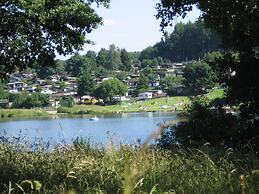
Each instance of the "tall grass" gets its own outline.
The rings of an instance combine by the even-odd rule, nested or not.
[[[111,146],[105,149],[93,147],[87,142],[79,140],[72,145],[68,146],[58,146],[52,151],[46,151],[43,149],[32,150],[28,149],[29,145],[18,143],[13,144],[9,143],[0,143],[0,193],[86,193],[129,194],[134,193],[138,194],[151,193],[155,194],[170,193],[183,194],[202,193],[206,194],[215,193],[245,193],[254,194],[259,193],[259,178],[257,169],[259,169],[259,159],[257,154],[251,150],[245,154],[240,153],[236,153],[231,150],[218,150],[205,146],[201,149],[166,151],[148,147],[149,146],[133,146],[123,145],[119,148],[115,148]]]

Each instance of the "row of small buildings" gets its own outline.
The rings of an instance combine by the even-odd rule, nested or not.
[[[60,97],[73,96],[77,103],[95,103],[97,100],[90,96],[77,97],[77,78],[65,75],[53,75],[48,78],[48,80],[43,80],[36,77],[36,74],[19,72],[10,75],[9,83],[6,85],[8,89],[9,93],[17,94],[23,91],[27,91],[29,93],[34,93],[39,92],[43,94],[50,95],[51,101],[52,106],[58,106]],[[176,64],[172,67],[160,68],[159,66],[155,69],[153,69],[154,74],[157,76],[157,80],[153,81],[149,83],[150,87],[155,88],[159,88],[160,84],[160,78],[165,76],[174,75],[184,68],[184,64]],[[127,85],[129,89],[128,93],[124,96],[116,96],[111,100],[116,101],[125,101],[130,100],[131,95],[137,87],[139,77],[141,72],[137,71],[132,73],[123,81],[125,85]],[[150,90],[146,92],[140,93],[138,96],[139,99],[147,99],[163,97],[167,94],[160,89],[157,90]],[[96,84],[99,84],[106,80],[110,79],[110,77],[99,77],[95,78]],[[65,83],[65,87],[61,88],[60,85],[61,82]]]

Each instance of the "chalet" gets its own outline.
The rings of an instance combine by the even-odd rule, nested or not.
[[[60,101],[56,99],[51,99],[50,102],[51,106],[54,107],[59,107],[60,105]]]
[[[156,87],[160,85],[160,82],[158,81],[152,81],[154,82],[150,82],[149,85],[151,87]]]
[[[67,81],[71,83],[76,83],[77,82],[77,78],[75,77],[67,77]]]
[[[80,100],[80,103],[87,104],[96,104],[98,101],[96,98],[88,95],[84,95],[86,96],[82,96]]]
[[[131,99],[129,97],[125,96],[116,96],[112,97],[112,102],[117,102],[128,101]]]
[[[13,76],[9,78],[9,82],[12,82],[10,83],[15,82],[21,82],[22,80],[22,78],[21,77]]]
[[[137,86],[138,82],[137,80],[133,79],[128,79],[123,81],[125,85],[130,86]]]
[[[54,83],[59,81],[61,78],[59,75],[54,75],[50,76],[52,82],[54,82]]]
[[[53,91],[48,89],[46,89],[41,91],[42,94],[51,95],[56,92]]]
[[[143,92],[145,93],[141,93],[138,95],[139,99],[152,99],[153,98],[153,94],[150,92]]]
[[[155,98],[164,97],[168,94],[165,93],[161,90],[150,90],[147,92],[152,93],[152,98]]]
[[[183,71],[183,70],[186,66],[186,64],[184,63],[174,63],[173,68],[176,73],[178,73],[182,71]]]
[[[173,68],[168,68],[166,71],[166,76],[170,76],[175,75],[175,69]]]
[[[24,90],[27,85],[26,83],[22,82],[14,82],[12,83],[8,83],[7,86],[9,89],[10,90],[15,90],[20,91]]]
[[[44,85],[43,88],[43,90],[52,90],[50,89],[54,86],[50,85]]]
[[[26,90],[30,93],[36,93],[36,88],[38,88],[34,86],[32,87],[28,87]]]
[[[36,79],[34,83],[34,84],[41,85],[46,85],[46,83],[47,85],[46,80],[38,79]]]

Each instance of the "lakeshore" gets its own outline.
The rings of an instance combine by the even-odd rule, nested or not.
[[[153,99],[142,101],[134,101],[124,102],[119,104],[102,106],[98,105],[76,105],[70,108],[66,107],[60,107],[56,110],[34,109],[0,109],[0,120],[15,119],[31,118],[50,117],[57,115],[60,116],[65,115],[90,114],[88,115],[101,114],[123,113],[140,112],[171,112],[180,111],[184,110],[185,106],[190,103],[190,97],[186,96],[175,96],[173,97],[166,97]],[[224,93],[223,89],[218,89],[208,92],[206,95],[210,101],[215,100],[213,99],[219,98],[219,99],[224,97]]]

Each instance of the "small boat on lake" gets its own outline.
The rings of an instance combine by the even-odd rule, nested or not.
[[[95,117],[91,117],[90,120],[91,121],[98,121],[100,119],[98,117],[94,116]]]

